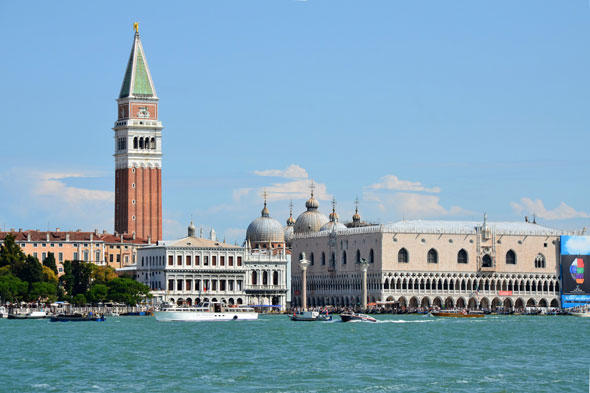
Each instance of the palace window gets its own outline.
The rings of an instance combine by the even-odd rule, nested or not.
[[[204,261],[203,265],[206,266],[210,265],[209,264],[209,260],[208,256],[204,256],[203,262]]]
[[[324,251],[323,253],[322,251],[321,264],[324,265],[326,264],[326,259]]]
[[[369,263],[374,263],[374,253],[373,249],[370,249],[369,258]]]
[[[405,248],[401,248],[398,252],[398,263],[409,263],[409,256],[408,252]]]
[[[506,264],[516,264],[516,260],[517,261],[515,252],[513,250],[509,250],[506,254]]]
[[[310,264],[313,265],[314,265],[314,256],[313,251],[310,255]]]
[[[356,262],[357,264],[361,262],[361,255],[360,250],[357,249],[356,254]]]
[[[220,256],[220,266],[225,266],[225,256]]]
[[[431,249],[428,251],[427,258],[427,263],[438,263],[438,254],[436,250],[435,249]]]
[[[535,259],[535,268],[545,268],[546,265],[546,261],[544,255],[540,254],[538,254]]]
[[[482,259],[482,267],[492,267],[493,263],[491,256],[489,254],[485,254]]]
[[[177,265],[182,265],[182,257],[183,256],[179,255],[177,257]]]
[[[216,266],[216,256],[212,256],[212,266]]]
[[[229,256],[228,259],[228,264],[229,266],[233,266],[233,256]]]
[[[191,257],[192,256],[188,255],[186,257],[186,265],[190,266],[192,261],[191,262]]]
[[[168,257],[168,265],[171,266],[173,265],[173,257],[174,256],[170,255]],[[111,256],[112,258],[112,255]],[[111,261],[112,263],[112,260]]]
[[[460,249],[457,255],[457,263],[462,264],[467,264],[468,262],[468,255],[465,249]]]
[[[347,262],[347,256],[346,251],[343,251],[342,256],[342,263],[344,266]]]

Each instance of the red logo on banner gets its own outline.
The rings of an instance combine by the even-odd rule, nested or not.
[[[511,291],[500,291],[497,293],[501,296],[512,296],[513,292]]]

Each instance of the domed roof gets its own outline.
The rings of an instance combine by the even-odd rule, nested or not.
[[[264,206],[261,212],[261,217],[256,218],[255,220],[251,222],[247,229],[246,238],[251,244],[259,243],[278,242],[284,242],[285,237],[283,228],[280,222],[270,217],[270,214],[265,201]]]
[[[196,229],[192,221],[192,219],[187,229],[187,233],[189,237],[194,237]]]
[[[329,221],[327,217],[318,211],[319,203],[314,197],[312,192],[310,198],[306,202],[307,211],[303,212],[297,219],[294,226],[294,233],[300,233],[315,232],[319,231],[321,227]]]
[[[333,199],[332,204],[333,209],[329,216],[329,222],[323,225],[320,229],[320,231],[324,231],[329,230],[329,231],[346,229],[346,226],[338,222],[339,217],[335,210],[336,206],[336,201],[337,200]]]
[[[343,224],[339,222],[335,221],[330,221],[322,226],[319,231],[332,231],[333,229],[336,231],[347,229],[347,227]]]

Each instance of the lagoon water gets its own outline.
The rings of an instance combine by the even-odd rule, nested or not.
[[[291,322],[287,316],[262,315],[258,321],[249,322],[161,323],[150,317],[107,318],[107,322],[51,323],[47,320],[0,320],[0,392],[291,392],[541,392],[588,392],[590,356],[590,320],[576,317],[491,316],[481,319],[439,319],[423,316],[378,316],[379,323]]]

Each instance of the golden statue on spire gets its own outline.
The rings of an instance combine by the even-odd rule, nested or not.
[[[138,33],[139,28],[139,24],[138,22],[134,22],[133,27],[134,30],[137,35]]]

